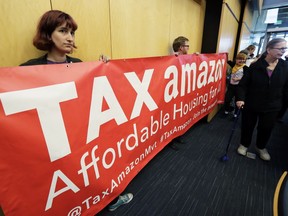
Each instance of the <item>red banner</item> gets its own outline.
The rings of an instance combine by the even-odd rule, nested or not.
[[[148,162],[174,138],[184,133],[199,120],[213,110],[216,105],[224,100],[226,76],[226,54],[187,55],[118,60],[112,60],[108,63],[96,62],[4,68],[0,68],[0,170],[1,174],[0,185],[0,204],[6,216],[27,215],[31,216],[60,215],[70,216],[83,215],[95,215],[124,190],[128,184]]]

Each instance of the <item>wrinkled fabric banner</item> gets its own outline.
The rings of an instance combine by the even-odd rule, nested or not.
[[[226,69],[226,53],[209,54],[174,56],[113,60],[107,63],[93,62],[53,65],[45,65],[21,67],[0,68],[0,174],[0,204],[6,216],[28,215],[33,216],[59,216],[94,215],[106,206],[116,197],[123,192],[128,184],[150,160],[174,138],[184,133],[200,119],[210,113],[217,104],[223,103],[225,91]]]

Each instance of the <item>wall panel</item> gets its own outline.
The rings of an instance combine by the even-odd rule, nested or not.
[[[224,2],[229,5],[230,8],[238,19],[239,19],[241,11],[241,0],[225,0]]]
[[[253,9],[250,8],[250,5],[252,4],[246,4],[245,10],[244,13],[243,21],[240,36],[240,41],[238,51],[245,49],[247,47],[251,44],[251,40],[250,35],[251,35],[251,31],[253,31],[252,27],[253,25],[252,23],[253,19]]]
[[[218,51],[216,52],[228,52],[228,59],[233,59],[233,55],[235,47],[236,40],[238,27],[239,23],[238,24],[240,14],[235,14],[233,11],[234,15],[237,15],[237,21],[231,12],[225,4],[223,4],[222,9],[222,14],[221,18],[219,34],[218,39]],[[240,7],[240,3],[239,6],[237,7]]]
[[[36,26],[39,19],[42,14],[46,11],[50,9],[50,0],[20,0],[0,0],[0,24],[1,28],[0,41],[0,67],[9,66],[16,66],[22,63],[31,58],[33,58],[42,54],[42,52],[37,50],[32,44],[32,40],[35,33]]]
[[[199,52],[201,51],[202,37],[204,17],[205,9],[204,11],[203,5],[205,8],[205,1],[202,1],[201,6],[194,1],[180,0],[172,0],[171,19],[170,41],[170,45],[176,37],[182,35],[188,38],[190,42],[190,46],[189,53]]]
[[[159,56],[168,54],[167,47],[167,43],[169,43],[170,15],[171,0],[129,0],[123,0],[119,1],[111,1],[111,18],[112,40],[112,50],[113,58],[127,58],[136,57]]]

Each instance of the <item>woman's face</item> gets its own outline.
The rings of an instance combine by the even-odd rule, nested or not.
[[[72,53],[73,49],[75,36],[75,32],[70,28],[68,28],[66,22],[56,28],[52,33],[51,36],[51,40],[53,41],[54,45],[52,49],[56,50],[61,53],[66,54]]]
[[[269,47],[267,51],[268,53],[268,54],[275,58],[280,59],[287,50],[287,42],[282,42],[275,44],[274,47],[270,48]]]
[[[251,49],[250,48],[249,53],[250,55],[254,53],[255,49],[255,48]]]
[[[245,65],[246,60],[241,58],[236,58],[236,64],[239,66],[243,65],[244,63]]]

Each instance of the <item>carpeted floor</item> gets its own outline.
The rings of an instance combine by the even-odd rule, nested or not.
[[[176,151],[168,146],[163,149],[133,180],[128,186],[126,191],[134,193],[134,198],[129,204],[122,206],[114,212],[109,212],[105,209],[96,215],[101,216],[196,216],[273,216],[273,198],[275,189],[279,179],[283,172],[288,169],[288,115],[287,112],[282,123],[278,122],[273,132],[273,134],[267,148],[270,153],[272,158],[270,162],[265,162],[258,157],[254,160],[238,155],[236,151],[240,138],[240,118],[237,126],[231,144],[228,156],[229,160],[221,163],[220,158],[224,155],[229,136],[233,125],[233,116],[226,116],[220,111],[209,124],[204,120],[199,122],[183,135],[186,144],[177,144],[180,150]],[[255,152],[252,145],[250,151]]]

